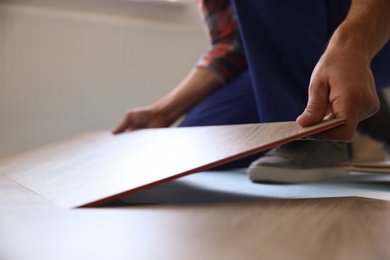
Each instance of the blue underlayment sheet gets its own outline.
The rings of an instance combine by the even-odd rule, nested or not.
[[[165,204],[229,202],[250,201],[262,199],[281,199],[314,198],[343,197],[361,197],[385,200],[390,200],[390,175],[386,174],[369,174],[351,173],[349,177],[335,181],[299,184],[265,184],[253,183],[247,178],[244,168],[230,171],[206,171],[191,175],[163,184],[159,185],[131,195],[126,196],[120,199],[118,203],[133,204]]]

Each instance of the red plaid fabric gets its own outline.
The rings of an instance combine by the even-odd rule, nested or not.
[[[248,67],[247,65],[238,26],[234,12],[229,0],[196,0],[199,9],[210,37],[210,47],[202,56],[198,61],[197,66],[206,68],[217,76],[223,84],[234,78]]]

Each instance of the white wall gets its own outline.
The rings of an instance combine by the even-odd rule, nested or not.
[[[128,108],[145,105],[153,102],[176,85],[193,65],[208,44],[193,0],[181,0],[189,2],[186,7],[179,7],[160,5],[139,4],[117,0],[1,0],[0,5],[0,158],[9,155],[85,131],[107,130],[116,125]],[[390,91],[386,92],[390,98]]]
[[[107,130],[116,125],[128,108],[145,105],[153,102],[166,93],[180,81],[194,64],[208,44],[194,4],[191,0],[186,7],[138,4],[114,0],[20,0],[18,1],[1,1],[0,7],[0,157],[9,155],[85,131],[102,129]]]

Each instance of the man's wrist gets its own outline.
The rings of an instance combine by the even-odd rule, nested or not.
[[[339,48],[343,48],[348,51],[358,53],[366,57],[367,61],[371,61],[373,58],[386,43],[390,37],[390,1],[386,0],[356,0],[353,1],[348,15],[341,25],[337,28],[331,39],[330,44],[334,44]]]
[[[151,110],[155,118],[162,123],[167,126],[173,124],[182,114],[178,112],[181,109],[177,109],[175,105],[171,104],[172,103],[159,102],[151,108]]]
[[[346,23],[339,26],[339,28],[337,29],[329,42],[328,49],[331,50],[336,50],[340,52],[340,55],[351,53],[350,54],[354,55],[358,58],[362,59],[369,64],[376,53],[376,51],[368,45],[363,36],[355,26],[352,26]]]

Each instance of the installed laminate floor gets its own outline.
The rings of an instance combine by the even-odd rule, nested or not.
[[[192,191],[186,191],[177,184],[168,185],[164,188],[124,199],[133,205],[111,206],[68,210],[62,208],[2,176],[0,180],[0,259],[12,260],[91,259],[171,259],[306,259],[388,259],[390,255],[388,244],[390,237],[390,201],[351,196],[347,197],[319,198],[306,199],[289,197],[285,194],[284,198],[247,196],[237,193],[240,184],[230,192],[211,189],[210,179],[204,178],[201,186],[187,183]],[[294,186],[268,185],[288,190]],[[215,172],[203,172],[200,176],[215,175]],[[305,194],[305,188],[301,187],[301,194]]]

